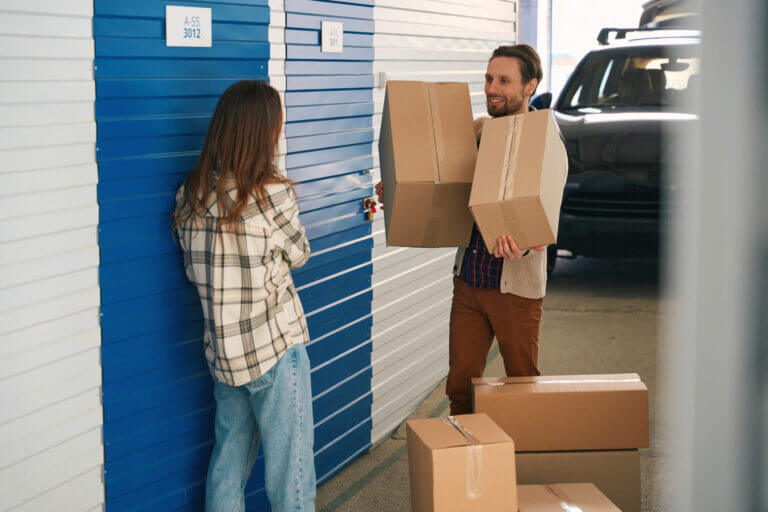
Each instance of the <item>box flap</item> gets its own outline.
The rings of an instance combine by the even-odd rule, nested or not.
[[[438,82],[427,84],[429,93],[434,137],[437,156],[439,181],[446,182],[471,183],[473,178],[477,154],[477,147],[474,129],[472,109],[468,84],[459,82]]]
[[[443,418],[431,418],[408,421],[407,425],[415,435],[419,437],[426,446],[432,450],[442,449],[473,444],[471,440]],[[470,414],[468,415],[458,415],[453,417],[455,421],[481,444],[492,444],[506,442],[512,442],[511,438],[506,434],[485,414]]]
[[[541,192],[541,186],[544,169],[542,167],[548,142],[547,133],[550,127],[550,122],[554,123],[550,110],[541,110],[513,116],[513,126],[514,133],[510,148],[509,169],[505,178],[501,184],[503,191],[503,199],[511,199],[538,196]]]
[[[577,392],[593,390],[604,390],[608,391],[625,390],[642,390],[647,391],[647,387],[636,373],[630,374],[578,375],[518,377],[493,377],[473,378],[472,383],[476,393],[481,394],[514,393],[569,392]]]
[[[396,184],[385,181],[385,188],[394,192],[385,194],[385,200],[391,197],[392,204],[386,204],[385,214],[390,219],[387,234],[387,245],[392,246],[425,247],[452,247],[467,246],[471,236],[473,222],[471,213],[467,205],[471,185],[467,183],[439,183],[409,182]]]
[[[397,182],[409,181],[434,182],[439,179],[438,166],[429,94],[426,82],[406,81],[388,81],[385,104],[386,119],[382,117],[382,132],[387,131],[392,140],[391,145]]]
[[[476,163],[474,177],[470,199],[470,206],[481,205],[499,201],[503,188],[501,187],[502,175],[506,173],[510,155],[509,150],[513,134],[513,116],[506,116],[485,121],[483,125],[481,141]]]
[[[555,166],[557,161],[549,162],[553,158],[546,155],[551,138],[550,134],[556,127],[550,110],[542,110],[523,114],[492,119],[484,123],[480,148],[475,169],[475,178],[470,202],[471,206],[527,197],[539,197],[542,191],[542,177],[546,171],[543,167],[545,160]],[[560,151],[555,151],[556,156],[560,155]]]

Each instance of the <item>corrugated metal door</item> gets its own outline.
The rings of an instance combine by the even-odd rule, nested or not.
[[[102,480],[103,449],[101,441],[102,412],[100,398],[101,370],[99,360],[100,346],[96,183],[93,60],[93,40],[91,36],[92,3],[76,2],[7,0],[0,7],[0,233],[0,510],[32,511],[57,510],[87,511],[98,507],[105,501]]]
[[[165,0],[96,0],[94,21],[98,138],[102,311],[103,332],[105,476],[107,510],[201,510],[207,464],[213,443],[213,416],[212,381],[202,354],[202,323],[198,295],[184,276],[179,251],[170,234],[170,218],[175,190],[196,162],[212,112],[220,94],[232,83],[241,79],[267,79],[270,9],[267,0],[228,2],[184,2],[193,6],[212,7],[214,43],[212,48],[168,48],[164,40]],[[264,510],[263,465],[258,464],[251,482],[249,506]]]
[[[287,122],[286,127],[288,176],[297,183],[303,222],[307,229],[313,253],[309,263],[294,275],[307,314],[312,341],[309,351],[313,366],[313,383],[316,429],[316,463],[319,481],[323,481],[370,446],[371,406],[371,228],[363,213],[363,199],[372,193],[370,170],[373,165],[372,151],[373,19],[372,0],[343,3],[307,0],[286,0],[286,90]],[[342,53],[321,53],[320,28],[323,20],[343,22],[344,26],[344,49]]]
[[[448,327],[452,285],[451,271],[454,263],[455,249],[411,249],[386,247],[383,216],[374,222],[373,329],[373,444],[383,440],[434,388],[448,373]],[[375,91],[376,114],[374,120],[377,141],[381,122],[386,80],[460,81],[469,83],[475,116],[486,115],[483,87],[486,65],[493,49],[501,44],[510,44],[516,40],[516,2],[504,0],[456,0],[449,3],[429,0],[377,0],[374,15],[376,24],[374,72],[380,86]]]
[[[126,5],[116,0],[97,0],[95,17],[98,141],[100,184],[104,345],[103,349],[107,504],[109,510],[186,510],[200,508],[208,459],[212,445],[213,407],[210,378],[202,356],[200,308],[196,292],[185,280],[177,249],[168,231],[174,191],[195,163],[213,109],[220,93],[235,80],[267,78],[267,72],[284,95],[286,105],[287,169],[296,186],[314,255],[307,266],[294,274],[309,321],[313,342],[309,349],[312,358],[318,476],[325,479],[370,445],[370,303],[371,248],[370,227],[362,211],[362,198],[372,193],[368,171],[372,166],[372,8],[319,2],[286,2],[194,3],[213,7],[214,43],[212,48],[167,48],[163,41],[164,3],[147,0]],[[319,51],[319,25],[325,11],[331,14],[355,12],[348,22],[348,50],[327,63]],[[247,494],[249,507],[264,510],[263,465],[258,461]]]

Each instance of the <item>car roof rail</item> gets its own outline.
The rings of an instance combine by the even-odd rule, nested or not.
[[[601,29],[598,35],[597,40],[600,45],[608,45],[609,43],[608,39],[612,33],[615,33],[615,39],[626,39],[627,34],[631,33],[646,32],[657,33],[660,37],[664,35],[670,35],[674,33],[680,34],[684,33],[689,36],[692,35],[699,35],[700,31],[693,29],[683,29],[671,27],[670,28],[650,27],[614,28],[605,28]]]

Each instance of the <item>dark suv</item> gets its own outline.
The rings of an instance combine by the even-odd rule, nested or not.
[[[562,205],[557,248],[550,247],[550,267],[555,263],[554,252],[558,249],[589,257],[647,257],[657,255],[660,232],[664,229],[665,189],[673,182],[665,173],[665,160],[672,140],[665,133],[683,129],[699,119],[693,113],[685,111],[683,99],[699,82],[698,32],[632,29],[605,29],[599,37],[602,47],[588,53],[577,66],[552,108],[556,120],[565,139],[569,160],[569,174]],[[618,34],[609,45],[608,38],[613,34]]]

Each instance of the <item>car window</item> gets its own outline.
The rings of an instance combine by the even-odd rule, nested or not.
[[[588,54],[570,79],[559,105],[561,110],[570,110],[588,108],[597,108],[604,110],[627,108],[652,110],[679,106],[690,88],[696,86],[700,72],[699,59],[694,55],[692,48],[673,49],[662,47],[650,48],[625,48]]]

